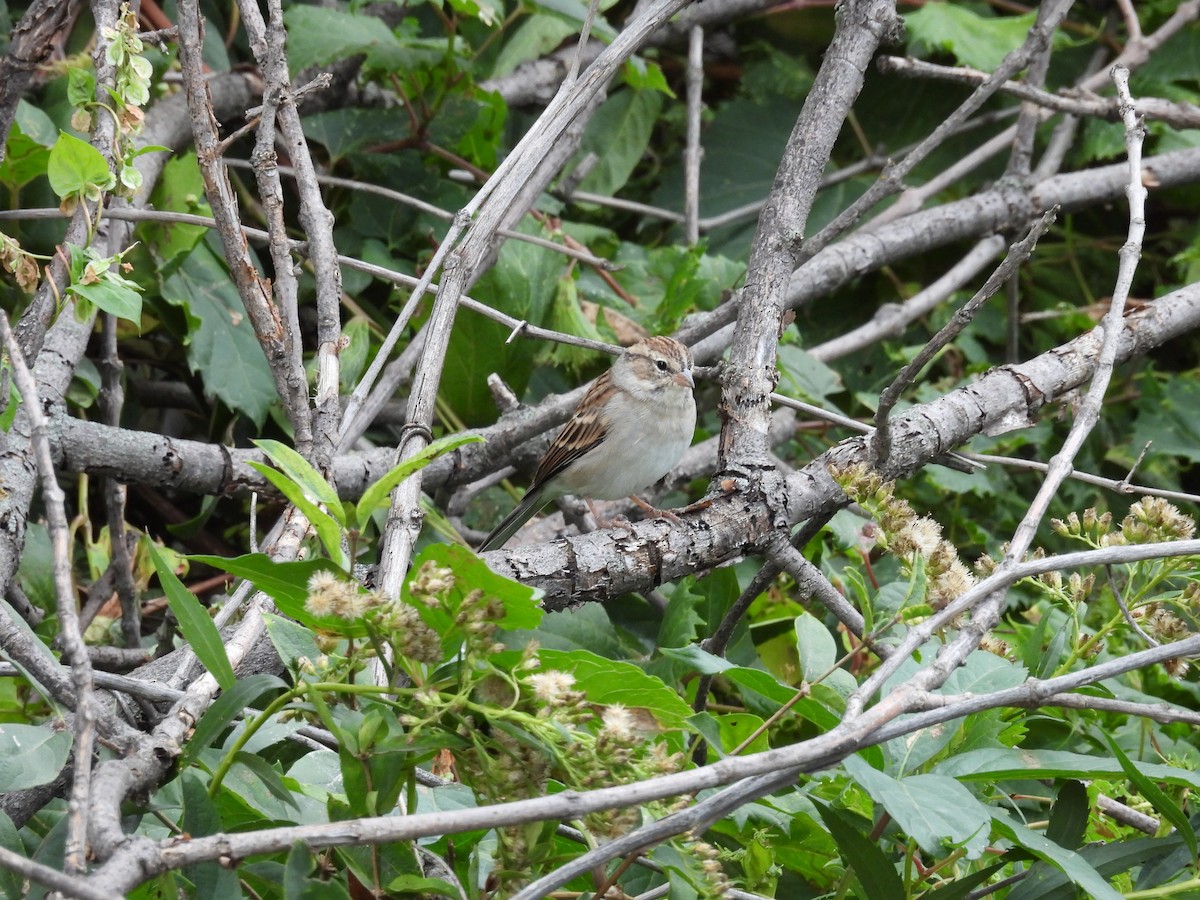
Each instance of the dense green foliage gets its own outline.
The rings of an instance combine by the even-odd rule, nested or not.
[[[498,417],[486,377],[495,372],[529,404],[601,373],[606,360],[580,347],[514,338],[509,323],[459,310],[439,391],[435,442],[424,457],[347,501],[295,449],[269,367],[212,228],[184,221],[139,221],[134,246],[108,257],[95,248],[99,213],[84,243],[64,249],[70,277],[57,316],[113,316],[126,391],[122,427],[264,452],[257,469],[275,491],[253,502],[260,522],[295,505],[312,525],[305,559],[279,562],[258,551],[249,498],[132,486],[126,516],[134,532],[132,574],[146,613],[140,647],[153,654],[188,646],[224,691],[195,724],[170,777],[124,805],[126,831],[154,841],[404,814],[453,813],[528,798],[630,784],[816,738],[839,725],[851,696],[881,665],[871,641],[891,647],[991,571],[1027,510],[1043,473],[995,464],[969,474],[934,464],[893,485],[862,469],[835,473],[851,501],[802,551],[862,615],[870,642],[854,635],[788,574],[762,584],[720,656],[704,644],[763,567],[749,555],[639,595],[545,613],[536,590],[495,575],[459,538],[490,526],[513,503],[516,487],[494,483],[463,505],[432,496],[414,562],[398,599],[364,585],[355,564],[376,562],[391,488]],[[890,898],[1200,896],[1195,831],[1197,673],[1177,658],[1070,691],[1075,704],[1019,700],[1023,683],[1073,674],[1200,631],[1197,557],[1048,572],[1013,585],[1000,623],[931,696],[927,707],[1010,691],[1009,700],[895,736],[868,733],[827,764],[686,834],[647,842],[639,865],[599,867],[630,897],[669,883],[671,898],[713,896],[732,886],[759,896]],[[299,86],[317,69],[356,60],[353,88],[301,112],[319,166],[343,269],[341,394],[350,394],[409,296],[398,276],[423,274],[454,216],[536,120],[536,109],[505,102],[497,81],[578,36],[587,6],[571,0],[453,0],[449,2],[285,4],[288,67]],[[517,321],[612,343],[674,330],[728,302],[746,274],[756,211],[713,224],[689,247],[682,228],[686,45],[646,48],[611,86],[564,177],[594,153],[579,183],[544,194],[515,230],[612,261],[612,272],[534,243],[509,239],[469,296]],[[16,322],[62,238],[62,222],[19,213],[137,194],[142,127],[178,88],[175,45],[141,42],[131,15],[108,47],[117,85],[98,102],[86,13],[18,110],[0,167],[0,190],[13,217],[0,218],[0,305]],[[596,845],[688,806],[688,796],[500,827],[448,830],[412,842],[296,843],[288,851],[154,872],[130,897],[508,896]],[[764,200],[833,30],[832,9],[801,4],[714,28],[706,70],[700,217],[707,221]],[[1019,310],[993,298],[905,397],[916,404],[942,396],[997,365],[1043,353],[1094,327],[1110,299],[1127,222],[1124,204],[1083,203],[1062,216],[1016,279]],[[868,422],[884,387],[972,293],[970,286],[899,332],[836,360],[808,352],[938,279],[978,237],[871,270],[802,308],[780,339],[778,392]],[[1168,491],[1196,492],[1200,434],[1197,340],[1191,333],[1116,371],[1100,423],[1073,462],[1077,470]],[[881,160],[929,134],[970,91],[961,85],[871,73],[839,140],[805,232],[812,236],[876,180]],[[1038,554],[1191,539],[1195,496],[1174,505],[1068,480],[1055,495]],[[1036,16],[1000,3],[929,3],[904,9],[907,46],[892,51],[990,72],[1023,41]],[[61,700],[18,671],[0,681],[0,790],[14,794],[52,782],[69,760]],[[1147,301],[1194,282],[1200,257],[1196,184],[1151,193],[1150,223],[1131,296]],[[98,472],[85,460],[60,473],[70,497],[73,577],[82,595],[110,594],[114,554]],[[273,601],[265,626],[282,667],[235,676],[212,615],[227,598],[210,593],[221,572],[250,582]],[[1080,4],[1057,34],[1046,83],[1051,90],[1076,83],[1096,51],[1129,39],[1115,4]],[[1200,104],[1200,27],[1178,31],[1133,74],[1133,95]],[[61,870],[68,806],[61,791],[18,825],[0,813],[0,846]],[[31,623],[45,649],[59,636],[48,533],[34,507],[17,582],[40,615]],[[1048,462],[1059,449],[1070,422],[1050,414],[1030,426],[973,440],[970,450]],[[195,151],[173,152],[151,196],[157,211],[209,214]],[[253,60],[235,4],[204,3],[207,66],[220,74]],[[1087,119],[1064,159],[1069,172],[1122,159],[1121,123]],[[1016,118],[996,115],[942,143],[906,180],[923,185]],[[840,425],[803,420],[773,452],[798,468],[850,434]],[[104,354],[99,337],[73,374],[66,414],[98,420]],[[882,702],[960,635],[954,621],[911,656],[868,703]],[[1000,155],[945,187],[930,203],[969,197],[1008,175]],[[1146,155],[1200,146],[1200,131],[1149,121]],[[307,363],[316,372],[314,276],[301,271],[299,313]],[[700,384],[697,442],[721,433],[719,381]],[[245,226],[266,227],[254,176],[231,166]],[[90,645],[122,643],[116,601],[91,609]],[[634,4],[603,3],[592,34],[611,41]],[[1135,4],[1143,34],[1163,26],[1176,3]],[[44,895],[44,889],[3,868],[0,887],[9,897]],[[107,155],[88,142],[98,115],[119,123]],[[402,431],[383,415],[366,434],[370,445],[395,445]],[[686,505],[709,486],[699,477],[658,505]],[[590,896],[602,878],[591,872],[567,880],[569,896]],[[1110,800],[1152,818],[1151,834],[1111,812]],[[21,18],[22,5],[0,3],[0,33]],[[227,147],[230,159],[250,159],[252,134]],[[1019,101],[998,95],[985,111],[1016,113]],[[430,317],[426,302],[401,339],[406,344]],[[1160,721],[1130,705],[1172,704]],[[14,391],[3,420],[6,432],[22,400]],[[1040,153],[1058,119],[1039,128]],[[612,205],[613,196],[658,209]]]

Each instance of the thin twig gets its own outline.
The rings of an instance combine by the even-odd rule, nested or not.
[[[8,352],[14,378],[31,425],[31,441],[41,479],[43,499],[51,541],[59,633],[64,658],[70,664],[75,696],[75,724],[74,769],[68,808],[64,861],[65,873],[71,875],[87,871],[88,845],[88,815],[91,796],[91,780],[97,715],[93,690],[92,669],[80,627],[71,570],[70,540],[64,495],[57,482],[47,431],[47,421],[42,409],[36,385],[9,325],[7,316],[0,310],[0,338]]]
[[[890,413],[903,392],[914,380],[927,363],[968,325],[981,305],[992,297],[1031,255],[1040,237],[1056,219],[1058,210],[1056,206],[1044,214],[1030,229],[1026,237],[1011,246],[1007,256],[973,297],[957,311],[951,319],[900,372],[889,386],[881,393],[877,409],[873,445],[876,467],[882,466],[891,453],[891,440],[889,424]]]

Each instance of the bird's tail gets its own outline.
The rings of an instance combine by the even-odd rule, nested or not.
[[[549,502],[548,498],[543,498],[543,491],[540,487],[530,489],[519,503],[488,535],[478,548],[478,553],[501,548],[526,522]]]

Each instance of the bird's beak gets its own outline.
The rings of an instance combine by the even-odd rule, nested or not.
[[[674,382],[682,387],[687,387],[694,390],[695,386],[694,378],[690,369],[685,369],[674,376]]]

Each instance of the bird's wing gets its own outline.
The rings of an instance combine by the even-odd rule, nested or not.
[[[611,372],[606,372],[593,383],[580,402],[574,414],[555,438],[551,446],[539,464],[532,483],[532,487],[542,487],[572,463],[601,444],[607,436],[608,428],[603,412],[611,395],[616,389],[612,382]]]

